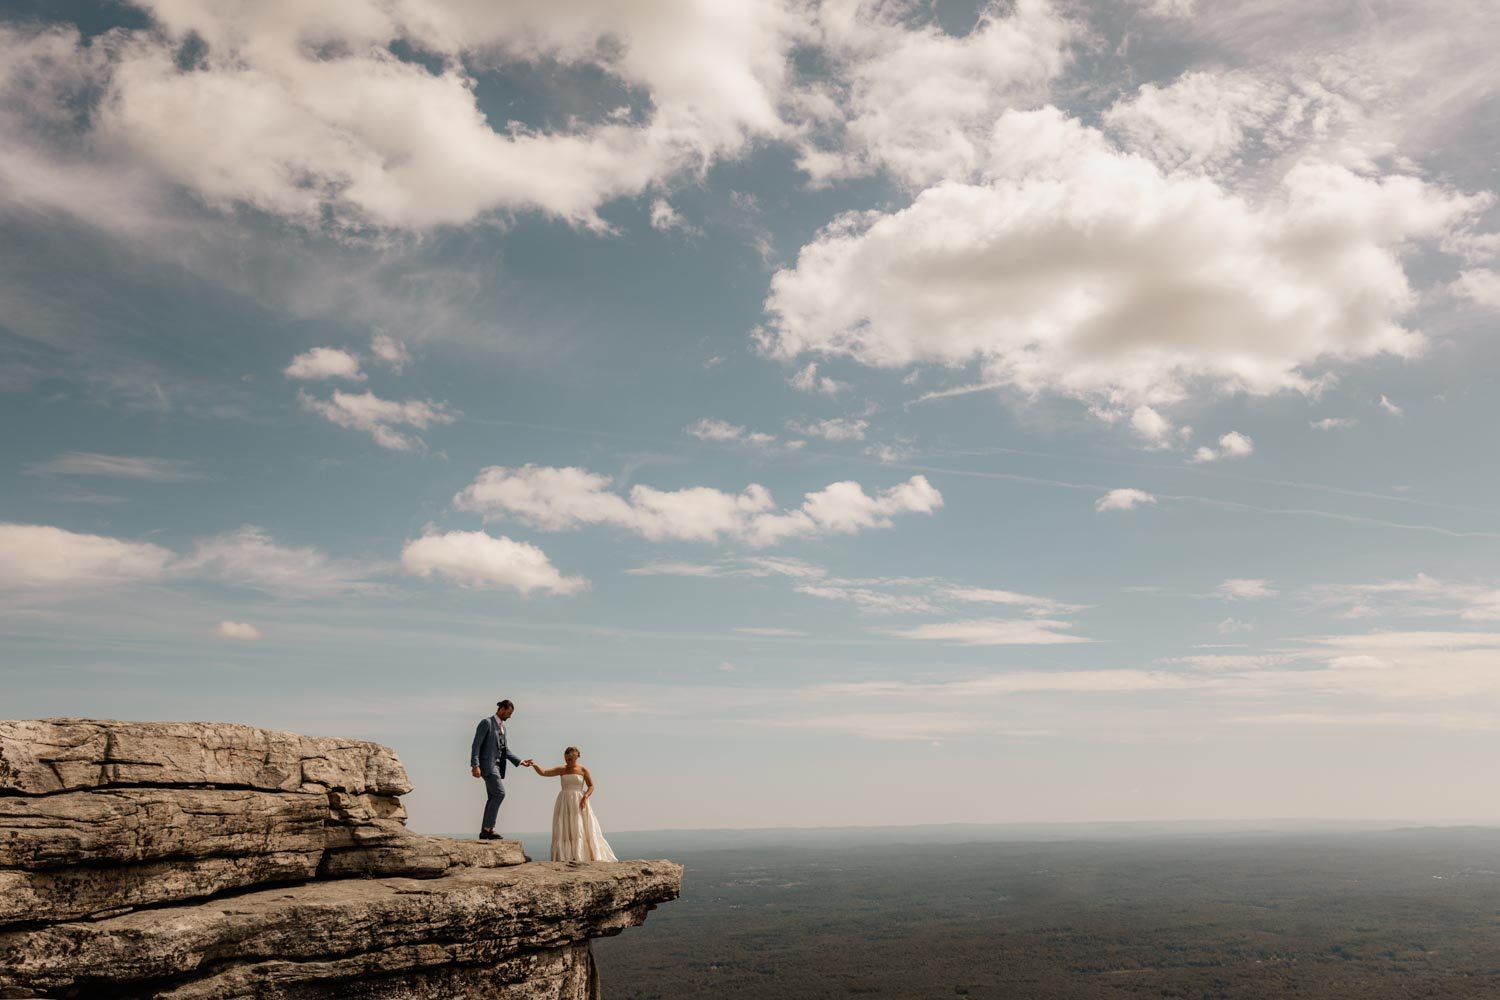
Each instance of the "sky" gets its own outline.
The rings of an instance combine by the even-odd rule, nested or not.
[[[512,745],[549,765],[581,746],[605,830],[1286,818],[1500,823],[1500,805],[1478,780],[1500,750],[1500,472],[1493,457],[1500,350],[1499,65],[1500,8],[1481,0],[1386,2],[681,0],[259,2],[9,0],[0,14],[0,716],[214,720],[386,742],[412,771],[411,826],[428,832],[469,830],[484,796],[466,768],[470,734],[499,698],[513,699]],[[546,829],[554,787],[514,775],[500,829]]]

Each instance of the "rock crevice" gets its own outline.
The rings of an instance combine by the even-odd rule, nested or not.
[[[600,991],[588,940],[641,923],[656,904],[677,898],[682,868],[665,860],[583,865],[527,863],[518,841],[462,841],[410,833],[399,797],[412,789],[404,768],[392,750],[370,742],[317,738],[226,724],[120,722],[66,719],[0,723],[0,997],[153,997],[204,1000],[233,997],[498,997],[507,1000],[596,1000]]]

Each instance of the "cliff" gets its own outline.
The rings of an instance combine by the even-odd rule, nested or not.
[[[0,722],[0,997],[239,998],[500,998],[504,1000],[597,1000],[600,994],[588,940],[641,923],[656,904],[677,898],[682,868],[666,860],[586,864],[528,863],[518,841],[456,841],[410,833],[400,796],[412,790],[404,768],[390,748],[363,741],[316,738],[225,724],[60,720]]]

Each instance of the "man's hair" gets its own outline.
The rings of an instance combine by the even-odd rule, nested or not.
[[[508,708],[513,710],[514,706],[510,700],[506,699],[507,700],[502,700],[497,703],[497,711]]]

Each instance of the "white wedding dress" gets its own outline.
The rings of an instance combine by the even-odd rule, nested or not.
[[[591,805],[586,809],[581,806],[581,800],[586,788],[583,776],[574,774],[563,774],[561,778],[561,788],[554,807],[551,852],[551,861],[617,861],[616,857],[603,835]]]

